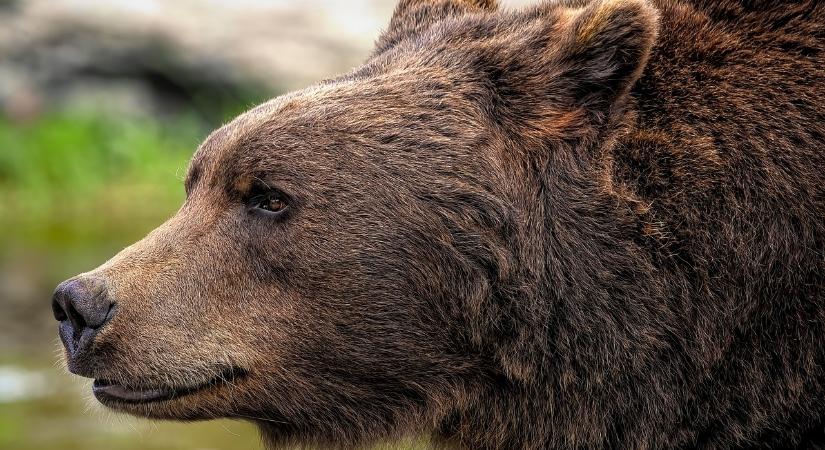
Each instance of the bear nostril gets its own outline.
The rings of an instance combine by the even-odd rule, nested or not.
[[[74,329],[81,331],[85,328],[94,328],[88,326],[86,321],[81,313],[77,311],[76,307],[74,302],[69,302],[67,306],[67,311],[68,319],[71,323]],[[78,338],[80,336],[75,336]]]
[[[67,320],[68,318],[67,314],[57,299],[55,294],[55,298],[53,298],[52,304],[53,314],[55,319],[60,322]]]

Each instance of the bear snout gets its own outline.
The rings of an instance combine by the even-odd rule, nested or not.
[[[52,298],[52,306],[54,317],[59,323],[59,334],[66,351],[66,357],[70,371],[79,375],[84,375],[88,370],[82,362],[83,354],[87,352],[99,330],[105,326],[112,318],[116,311],[115,304],[109,295],[105,280],[97,277],[88,276],[73,278],[65,281],[56,288]]]

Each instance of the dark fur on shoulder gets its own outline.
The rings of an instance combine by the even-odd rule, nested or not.
[[[108,402],[113,408],[148,417],[182,419],[232,417],[256,420],[271,446],[293,443],[353,447],[431,432],[435,444],[469,449],[678,448],[817,448],[825,446],[825,5],[817,1],[560,0],[517,11],[500,10],[493,0],[402,0],[368,61],[353,72],[258,106],[212,134],[194,156],[187,183],[188,200],[174,218],[103,266],[76,279],[104,280],[119,309],[85,352],[69,353],[69,367],[75,372],[136,387],[161,385],[188,389],[183,397],[137,405]],[[191,387],[230,367],[238,378],[197,391]],[[286,213],[261,213],[259,202],[277,193]]]

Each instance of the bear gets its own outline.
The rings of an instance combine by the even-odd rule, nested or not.
[[[69,372],[93,379],[93,396],[110,409],[153,419],[192,420],[231,418],[256,422],[269,449],[292,445],[356,449],[411,436],[429,436],[433,446],[462,449],[695,448],[821,448],[825,441],[825,5],[820,1],[680,0],[556,0],[508,11],[491,0],[402,0],[365,63],[352,71],[256,106],[210,134],[193,155],[185,182],[186,200],[172,218],[98,268],[60,283],[51,300]]]

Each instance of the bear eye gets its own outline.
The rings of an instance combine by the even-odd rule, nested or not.
[[[252,208],[269,213],[280,213],[287,209],[288,205],[284,197],[280,194],[276,192],[270,192],[265,194],[254,197],[250,203]]]

